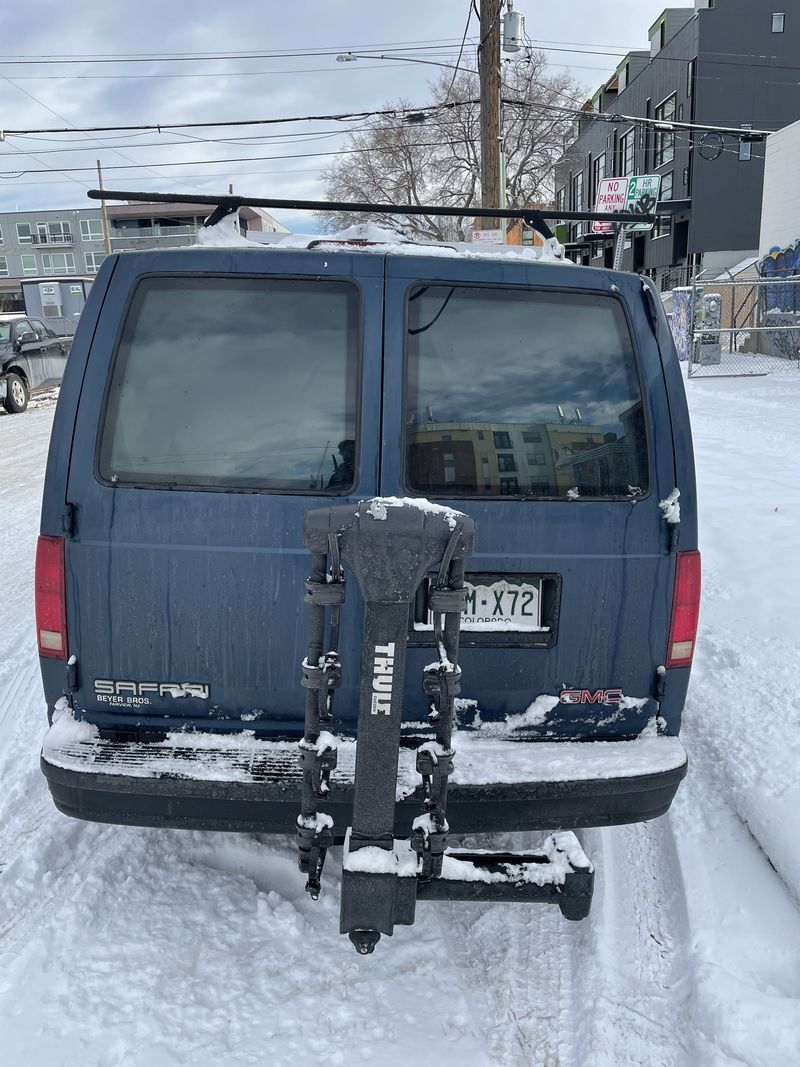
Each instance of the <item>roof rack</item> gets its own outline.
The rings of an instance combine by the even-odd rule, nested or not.
[[[205,227],[213,226],[223,218],[245,206],[298,211],[305,210],[320,212],[378,213],[404,215],[423,215],[521,220],[548,240],[555,236],[545,220],[570,221],[598,221],[618,223],[653,223],[654,215],[632,212],[606,213],[556,210],[450,207],[427,205],[405,205],[357,202],[344,202],[248,197],[250,196],[136,192],[92,189],[86,194],[93,200],[124,200],[137,202],[166,203],[207,204],[215,208],[204,222]]]

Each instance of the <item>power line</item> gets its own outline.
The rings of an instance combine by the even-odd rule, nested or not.
[[[235,157],[219,159],[171,161],[162,162],[152,165],[157,167],[193,166],[206,166],[231,163],[288,159],[298,159],[368,153],[370,152],[395,151],[396,145],[340,149],[322,152],[313,152],[255,157]],[[416,143],[407,143],[402,146],[406,148],[445,147],[454,147],[465,142],[461,139],[449,141],[435,141]],[[41,170],[31,169],[17,171],[13,174],[4,174],[0,172],[0,178],[12,179],[17,175],[45,173],[51,173],[55,168],[46,168]],[[144,168],[145,164],[133,163],[122,165],[116,164],[103,167],[104,171],[126,170]],[[95,171],[96,167],[88,166],[66,167],[56,171],[63,174]]]
[[[66,122],[70,121],[39,99],[23,87],[18,85],[4,73],[0,72],[0,76],[3,80],[60,120]],[[127,160],[132,163],[132,159],[116,149],[112,149],[119,157]],[[92,138],[93,143],[100,146],[108,149],[107,145],[97,138]],[[160,175],[154,169],[152,172],[165,180],[170,180],[166,176]],[[153,169],[145,165],[141,165],[143,169],[148,170]]]
[[[184,74],[164,73],[126,75],[122,74],[87,75],[58,75],[48,74],[31,76],[27,75],[16,76],[16,81],[29,80],[43,81],[108,80],[132,80],[136,81],[158,79],[208,79],[277,76],[285,77],[291,75],[310,73],[328,73],[341,72],[344,68],[339,65],[322,68],[296,68],[288,70],[270,70],[252,71],[198,72]],[[356,70],[370,70],[383,69],[380,64],[365,64],[345,69]],[[422,61],[416,59],[396,57],[398,67]],[[451,58],[452,52],[442,53],[443,57]],[[590,69],[605,69],[603,68],[586,68]]]
[[[109,54],[105,57],[72,55],[5,58],[0,56],[0,65],[58,65],[123,63],[186,62],[219,62],[261,59],[282,59],[315,58],[338,55],[348,51],[365,51],[378,49],[388,52],[416,51],[421,52],[440,52],[447,47],[456,48],[457,39],[442,39],[441,43],[416,45],[413,41],[405,45],[391,45],[385,47],[381,45],[349,45],[334,49],[290,50],[213,53],[154,54],[144,55],[116,56]]]
[[[478,103],[477,99],[419,106],[411,106],[328,114],[310,115],[276,118],[167,123],[129,124],[56,128],[7,129],[3,131],[5,136],[20,136],[32,134],[117,132],[122,131],[156,131],[201,128],[220,128],[234,126],[249,126],[283,124],[313,121],[334,121],[437,111]]]
[[[457,76],[459,72],[459,68],[469,28],[473,13],[473,0],[468,0],[468,10],[466,22],[461,42],[454,72],[446,93],[444,99],[448,100],[452,91]]]

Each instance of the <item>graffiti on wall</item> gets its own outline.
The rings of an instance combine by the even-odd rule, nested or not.
[[[800,238],[785,248],[774,247],[756,263],[760,276],[767,280],[775,279],[777,284],[765,286],[763,297],[765,312],[775,311],[793,313],[800,312],[797,299],[798,289],[796,282],[791,285],[780,285],[780,279],[797,278],[800,274]]]
[[[690,337],[690,321],[692,297],[692,289],[688,287],[681,287],[672,290],[672,304],[671,327],[679,360],[684,361],[688,360]]]

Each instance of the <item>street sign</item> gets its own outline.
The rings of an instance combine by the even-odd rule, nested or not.
[[[628,186],[625,210],[627,211],[645,214],[654,214],[660,195],[661,175],[637,175],[628,178]],[[653,223],[633,223],[624,225],[627,232],[637,232],[648,231],[653,228]]]
[[[484,243],[503,244],[505,240],[504,230],[500,228],[482,229],[474,228],[471,233],[471,241],[477,243]]]
[[[599,181],[595,210],[599,213],[613,213],[625,211],[627,201],[629,185],[629,178],[604,178]],[[592,228],[592,233],[614,233],[614,222],[593,221]]]
[[[627,177],[600,179],[595,208],[595,212],[612,214],[620,212],[630,212],[646,214],[653,214],[657,205],[660,191],[661,175],[636,175]],[[613,220],[608,222],[596,221],[592,224],[592,233],[613,233],[615,224]],[[647,231],[652,229],[652,223],[633,223],[624,225],[625,231]]]

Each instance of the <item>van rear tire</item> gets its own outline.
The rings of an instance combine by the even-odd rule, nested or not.
[[[6,396],[3,401],[3,405],[5,409],[9,414],[20,413],[24,412],[28,406],[29,394],[26,384],[20,376],[14,373],[9,373],[6,377],[6,385],[7,387]]]

